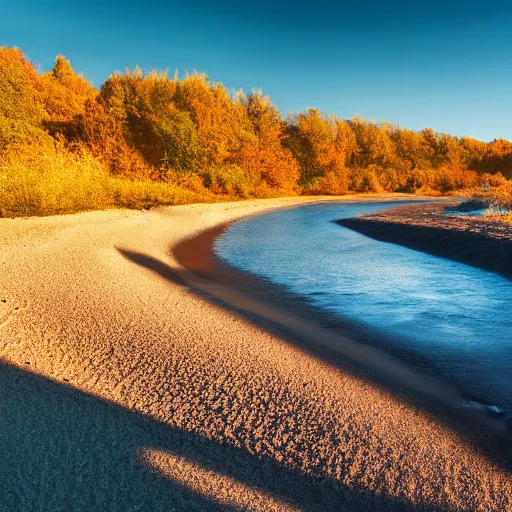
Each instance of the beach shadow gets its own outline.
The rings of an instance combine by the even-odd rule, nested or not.
[[[40,511],[186,511],[235,510],[229,502],[230,494],[242,495],[244,489],[248,489],[245,509],[251,509],[253,492],[260,492],[305,511],[349,510],[354,511],[439,511],[443,509],[417,506],[402,500],[347,488],[329,480],[315,479],[298,471],[290,470],[269,459],[258,458],[246,451],[220,445],[199,435],[176,428],[110,402],[4,362],[0,362],[0,510],[9,512],[21,510]],[[234,482],[227,490],[227,500],[222,504],[213,497],[194,490],[192,474],[202,479],[202,471],[219,478],[221,487]],[[176,461],[175,477],[160,472],[148,460],[147,454],[155,451]]]
[[[402,403],[408,403],[425,411],[437,423],[454,431],[478,453],[505,470],[512,470],[512,447],[510,426],[501,418],[492,418],[483,412],[462,408],[463,398],[458,392],[437,383],[437,379],[424,376],[399,359],[366,343],[350,340],[343,336],[348,326],[330,314],[324,314],[290,292],[270,284],[266,281],[231,268],[225,273],[227,267],[210,254],[204,262],[205,246],[211,243],[223,228],[217,227],[195,238],[185,241],[173,253],[187,269],[179,270],[148,255],[119,248],[119,252],[129,260],[151,270],[163,278],[173,283],[181,284],[204,299],[239,315],[270,333],[279,337],[320,359],[376,386],[395,397]],[[241,280],[245,282],[241,290],[238,286]],[[291,303],[295,311],[286,310]],[[421,365],[421,361],[414,361],[410,362]],[[372,333],[371,338],[379,334]]]

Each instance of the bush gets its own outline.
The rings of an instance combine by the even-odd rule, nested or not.
[[[84,151],[72,153],[64,149],[46,146],[18,146],[10,148],[2,157],[0,161],[0,216],[46,215],[84,210],[106,208],[110,203],[110,185],[111,179],[107,171],[90,155]]]
[[[118,206],[132,208],[148,208],[155,205],[171,205],[198,202],[212,202],[216,197],[199,183],[195,183],[196,190],[191,190],[191,185],[158,182],[147,180],[132,180],[111,176],[102,164],[83,148],[71,151],[62,146],[24,146],[12,146],[8,152],[4,153],[0,161],[0,217],[7,217],[37,215],[49,215]]]
[[[247,198],[251,195],[255,195],[254,183],[238,165],[226,165],[218,168],[211,168],[202,173],[203,184],[211,192],[215,194],[224,194],[241,198]]]

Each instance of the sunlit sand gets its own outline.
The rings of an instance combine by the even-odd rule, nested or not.
[[[512,509],[512,477],[501,459],[481,450],[440,417],[372,382],[318,356],[195,286],[172,254],[179,243],[217,225],[274,208],[301,204],[312,199],[296,198],[162,208],[146,212],[117,210],[44,218],[0,219],[0,358],[0,510],[206,510],[227,507],[243,510],[460,510],[503,511]],[[138,260],[126,254],[144,255]]]

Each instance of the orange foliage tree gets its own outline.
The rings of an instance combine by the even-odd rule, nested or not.
[[[260,91],[231,93],[221,84],[210,81],[206,75],[195,73],[181,79],[157,72],[143,73],[140,68],[111,75],[98,92],[83,76],[75,74],[68,60],[59,54],[51,71],[39,75],[20,50],[0,47],[0,156],[10,145],[25,145],[25,154],[33,143],[54,145],[60,151],[89,152],[113,174],[135,179],[144,178],[170,182],[196,190],[245,197],[301,193],[322,194],[342,194],[352,191],[448,192],[471,187],[503,185],[507,178],[512,178],[512,143],[501,139],[486,143],[465,137],[460,138],[426,129],[416,132],[384,123],[368,122],[356,117],[348,121],[325,115],[317,109],[309,109],[284,121],[276,107]]]
[[[260,91],[253,91],[249,96],[240,95],[239,100],[244,110],[247,121],[241,125],[246,129],[239,133],[239,147],[233,153],[230,159],[244,170],[253,183],[261,182],[271,189],[294,192],[299,178],[299,170],[297,162],[290,151],[282,145],[282,140],[284,129],[281,117],[278,111],[271,103],[269,98],[264,96]]]
[[[88,100],[94,100],[98,95],[98,91],[81,76],[77,75],[73,70],[69,61],[59,54],[51,72],[42,74],[39,78],[43,92],[44,105],[49,117],[47,127],[52,134],[63,133],[69,140],[75,136],[74,130],[77,116],[83,115],[85,111],[85,105]]]
[[[30,142],[36,139],[45,138],[46,134],[41,124],[48,119],[48,115],[44,107],[42,86],[36,71],[32,64],[27,61],[20,50],[0,47],[0,147],[12,143]]]

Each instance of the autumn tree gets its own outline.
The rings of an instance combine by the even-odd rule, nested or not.
[[[396,153],[394,144],[387,130],[372,122],[366,122],[358,117],[354,117],[350,122],[350,125],[355,134],[359,150],[356,160],[356,166],[365,167],[372,165],[383,167],[391,165],[395,159]]]
[[[211,83],[206,76],[202,74],[194,74],[186,77],[177,84],[176,96],[175,100],[177,109],[187,112],[197,129],[198,142],[201,149],[200,160],[201,165],[205,167],[222,165],[228,158],[231,150],[236,143],[236,123],[233,123],[233,102],[225,88],[221,84]]]
[[[434,153],[432,148],[421,134],[404,128],[389,125],[388,133],[394,144],[396,157],[406,163],[407,169],[426,169],[431,167]]]
[[[174,100],[176,89],[176,82],[168,79],[165,73],[152,73],[145,77],[140,68],[136,68],[133,72],[128,70],[123,74],[115,74],[110,76],[101,89],[99,101],[103,111],[110,123],[104,120],[100,123],[104,128],[108,125],[111,133],[120,137],[130,147],[141,155],[149,165],[156,169],[157,174],[161,178],[165,177],[170,165],[179,161],[175,145],[179,145],[180,133],[180,118],[176,119]],[[174,135],[171,130],[178,130]]]
[[[239,100],[244,109],[248,124],[241,122],[239,136],[240,145],[238,150],[233,151],[231,160],[243,169],[253,183],[261,182],[271,188],[291,191],[295,190],[299,176],[298,165],[290,151],[282,145],[283,133],[284,129],[280,114],[276,108],[272,105],[269,98],[263,95],[261,91],[254,91],[247,96],[239,96]]]
[[[489,151],[484,160],[483,165],[487,171],[492,173],[501,172],[507,179],[512,179],[512,142],[499,138],[501,139],[496,139],[489,143]]]
[[[85,103],[89,100],[94,100],[98,95],[98,91],[86,80],[82,76],[75,73],[71,66],[70,62],[61,55],[57,55],[52,71],[40,76],[43,91],[45,108],[49,117],[47,125],[52,134],[62,133],[69,139],[73,138],[77,116],[83,115],[85,110]]]
[[[36,71],[32,64],[25,58],[19,49],[0,47],[0,146],[15,142],[20,143],[45,138],[45,133],[42,126],[43,121],[47,120],[48,116],[44,107],[42,87]]]
[[[300,184],[304,186],[311,186],[317,180],[325,175],[332,158],[332,148],[335,137],[335,128],[332,121],[323,116],[318,109],[308,109],[306,113],[301,113],[297,116],[289,121],[287,129],[287,137],[285,143],[298,161],[301,169]]]

